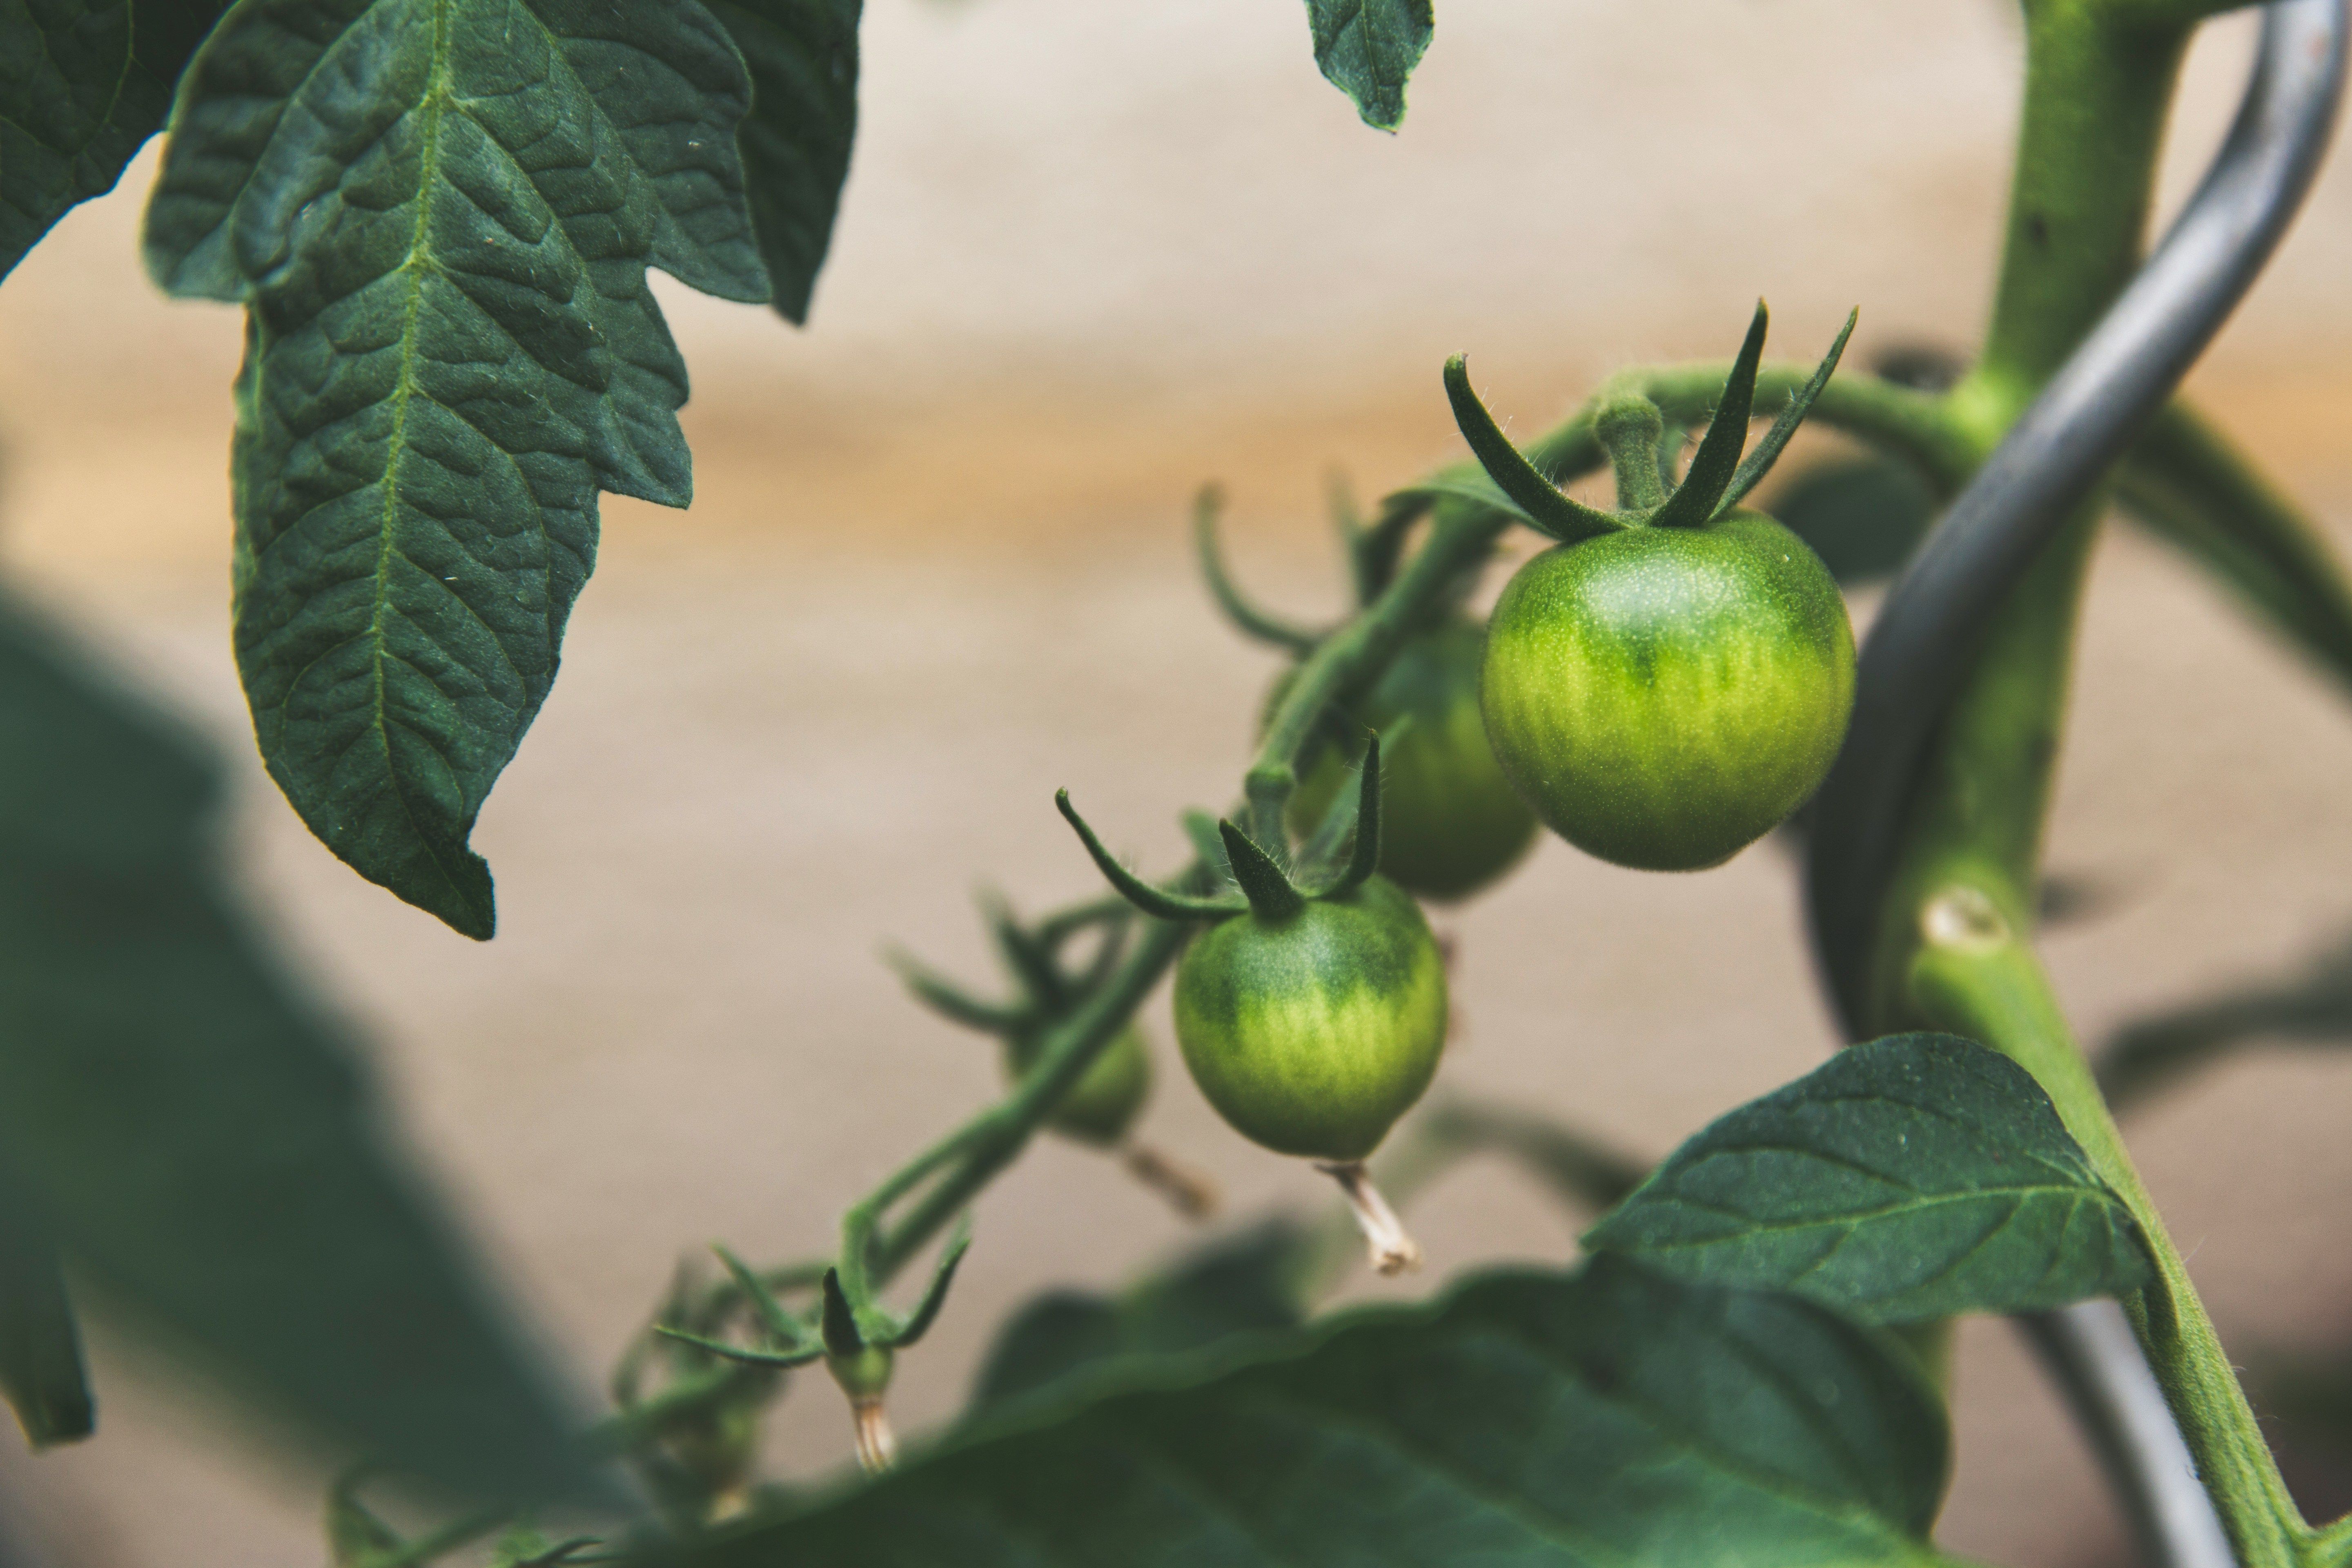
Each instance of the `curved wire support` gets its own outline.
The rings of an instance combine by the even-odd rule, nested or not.
[[[1816,950],[1849,1032],[1861,1023],[1870,937],[1895,855],[1904,805],[1932,734],[1966,678],[1985,626],[2052,537],[2174,390],[2258,274],[2308,191],[2333,127],[2344,75],[2347,0],[2275,0],[2267,7],[2254,70],[2234,125],[2190,203],[2127,289],[2017,424],[1929,535],[1882,606],[1862,654],[1852,723],[1843,753],[1816,799],[1807,897]]]
[[[2191,201],[2134,280],[1954,502],[1883,605],[1862,655],[1852,727],[1839,761],[1816,800],[1806,887],[1815,953],[1849,1035],[1864,1033],[1871,938],[1896,854],[1904,805],[1937,726],[1964,682],[1985,627],[2050,540],[2172,393],[2266,263],[2309,189],[2328,142],[2343,89],[2349,0],[2274,0],[2266,7],[2254,70],[2231,130]],[[2063,1385],[2156,1562],[2167,1568],[2229,1568],[2233,1556],[2146,1362],[2115,1304],[2097,1301],[2028,1320],[2025,1328]]]
[[[2236,1561],[2227,1536],[2198,1478],[2194,1460],[2119,1305],[2103,1299],[2055,1311],[2019,1315],[2014,1321],[2060,1386],[2121,1499],[2149,1568],[2232,1568]]]

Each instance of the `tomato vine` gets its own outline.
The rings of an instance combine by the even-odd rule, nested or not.
[[[2342,84],[2346,0],[2273,0],[2245,115],[2171,240],[2145,246],[2168,116],[2191,37],[2226,0],[2025,0],[2025,91],[1999,280],[1981,353],[1949,384],[1843,369],[1849,322],[1820,364],[1764,363],[1765,311],[1727,363],[1628,368],[1524,448],[1505,437],[1457,355],[1436,378],[1472,453],[1357,514],[1337,503],[1356,609],[1335,627],[1304,627],[1253,605],[1224,570],[1209,489],[1194,521],[1209,594],[1240,631],[1286,654],[1227,814],[1185,813],[1190,859],[1156,879],[1117,859],[1067,797],[1061,813],[1111,891],[1028,919],[984,908],[1013,992],[990,999],[898,954],[915,998],[1001,1043],[1008,1088],[849,1205],[827,1256],[677,1282],[614,1373],[615,1414],[587,1435],[375,1132],[340,1049],[260,956],[208,859],[209,766],[0,602],[0,729],[18,742],[0,836],[0,984],[23,1039],[0,1053],[0,1384],[37,1445],[87,1436],[93,1415],[65,1266],[88,1271],[262,1396],[392,1468],[489,1506],[404,1539],[343,1479],[329,1500],[338,1568],[424,1565],[498,1532],[498,1562],[1024,1562],[1040,1530],[1200,1562],[1941,1563],[1930,1533],[1950,1464],[1943,1403],[1953,1317],[2119,1303],[2233,1558],[2251,1568],[2346,1568],[2352,1521],[2305,1521],[2034,951],[2042,846],[2093,538],[2113,505],[2190,552],[2342,681],[2352,682],[2352,592],[2316,531],[2171,390],[2265,259],[2307,184]],[[236,654],[264,762],[306,824],[359,872],[479,940],[496,919],[472,825],[548,692],[605,491],[686,504],[685,375],[646,273],[804,319],[856,129],[856,0],[243,0],[226,6],[0,0],[0,37],[39,44],[0,85],[0,268],[112,178],[170,114],[144,256],[159,287],[245,310],[235,455]],[[1822,1068],[1702,1129],[1654,1171],[1520,1109],[1423,1100],[1449,1026],[1446,963],[1413,898],[1464,898],[1506,875],[1541,822],[1592,854],[1645,869],[1704,869],[1786,823],[1805,836],[1812,933],[1849,1047]],[[1194,1084],[1239,1133],[1329,1172],[1384,1273],[1419,1261],[1391,1205],[1466,1152],[1503,1152],[1600,1216],[1579,1270],[1483,1279],[1419,1307],[1308,1319],[1341,1270],[1342,1233],[1283,1221],[1211,1246],[1120,1299],[1048,1302],[1013,1326],[968,1422],[904,1468],[884,1409],[893,1369],[947,1309],[978,1196],[1045,1130],[1112,1151],[1196,1215],[1209,1194],[1129,1134],[1151,1078],[1137,1014],[1173,970],[1177,1037]],[[1747,501],[1806,418],[1843,432],[1945,505],[1855,658],[1837,566]],[[1435,22],[1428,0],[1309,0],[1312,58],[1370,124],[1393,131]],[[811,1500],[754,1494],[759,1421],[794,1369],[824,1367],[842,1389],[869,1482]],[[1517,527],[1550,539],[1480,624],[1465,606]],[[2145,1454],[2114,1465],[2171,1561],[2197,1558],[2179,1539]],[[227,1216],[269,1189],[326,1195],[246,1237]],[[540,1534],[531,1506],[625,1518],[610,1541]],[[95,1112],[88,1060],[138,1069]],[[2157,1069],[2126,1051],[2107,1060],[2110,1086]],[[1614,507],[1567,490],[1607,466]],[[173,1049],[190,1019],[220,1064]]]

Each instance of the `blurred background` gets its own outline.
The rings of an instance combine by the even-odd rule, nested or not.
[[[840,1206],[999,1087],[992,1047],[918,1011],[875,957],[887,939],[977,978],[988,963],[968,894],[985,879],[1033,907],[1090,892],[1095,878],[1049,805],[1061,784],[1147,866],[1180,857],[1175,811],[1231,795],[1271,661],[1223,629],[1193,577],[1183,514],[1196,484],[1225,481],[1237,569],[1266,599],[1303,616],[1337,613],[1341,582],[1318,495],[1334,466],[1374,495],[1457,451],[1437,372],[1459,350],[1515,432],[1543,428],[1625,362],[1728,354],[1759,291],[1775,306],[1776,353],[1810,360],[1858,303],[1861,350],[1973,340],[1994,259],[2020,47],[2005,0],[1494,0],[1444,6],[1401,136],[1372,132],[1316,73],[1296,3],[867,0],[861,131],[834,253],[804,333],[761,311],[661,289],[695,377],[696,505],[684,514],[608,500],[601,568],[572,623],[563,678],[478,827],[499,884],[501,935],[478,947],[355,878],[309,838],[259,769],[228,654],[226,448],[238,322],[227,308],[165,304],[141,278],[134,233],[153,157],[67,220],[0,290],[0,566],[215,733],[236,776],[236,858],[253,900],[323,993],[366,1035],[408,1134],[514,1290],[583,1379],[598,1379],[686,1254],[719,1238],[761,1260],[828,1249]],[[2103,895],[2047,947],[2086,1037],[2225,987],[2297,975],[2352,929],[2352,708],[2166,552],[2117,529],[2101,547],[2051,862]],[[1460,941],[1454,1082],[1556,1112],[1653,1157],[1721,1110],[1811,1068],[1833,1039],[1810,978],[1790,862],[1769,843],[1701,878],[1619,872],[1549,841],[1501,891],[1438,921]],[[2253,1050],[2145,1110],[2127,1130],[2234,1353],[2325,1349],[2352,1338],[2352,1052]],[[0,1441],[0,1499],[69,1568],[316,1563],[320,1476],[234,1429],[99,1325],[100,1437],[37,1459]],[[2338,156],[2274,268],[2191,384],[2205,406],[2352,544],[2352,160]],[[1185,1226],[1104,1159],[1047,1140],[987,1196],[958,1293],[893,1394],[903,1426],[945,1419],[1003,1314],[1047,1285],[1114,1282],[1183,1242]],[[2126,1560],[2120,1527],[2072,1429],[2004,1325],[1963,1332],[1948,1547],[1989,1562],[2074,1568]],[[1454,1176],[1416,1212],[1433,1267],[1412,1291],[1481,1260],[1569,1257],[1577,1223],[1499,1167]],[[1160,1002],[1149,1014],[1163,1068],[1147,1136],[1219,1178],[1236,1214],[1327,1203],[1320,1179],[1224,1131],[1176,1065]],[[2174,143],[2172,201],[2201,169],[2241,87],[2252,26],[2237,17],[2200,40]],[[776,1414],[771,1468],[808,1475],[845,1461],[847,1418],[824,1380],[803,1379]]]

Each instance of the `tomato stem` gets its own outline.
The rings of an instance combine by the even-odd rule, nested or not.
[[[1316,1168],[1334,1178],[1340,1187],[1367,1245],[1369,1261],[1376,1272],[1387,1278],[1420,1269],[1424,1259],[1422,1249],[1405,1229],[1400,1217],[1375,1185],[1363,1161],[1318,1164]]]
[[[1646,513],[1664,504],[1666,493],[1657,456],[1665,427],[1663,416],[1655,403],[1637,392],[1614,397],[1599,408],[1594,418],[1594,434],[1608,455],[1616,484],[1618,508],[1622,512]]]
[[[1220,1206],[1221,1194],[1214,1179],[1168,1156],[1150,1145],[1136,1142],[1124,1147],[1120,1155],[1122,1164],[1135,1180],[1164,1199],[1182,1218],[1198,1223],[1213,1216]]]

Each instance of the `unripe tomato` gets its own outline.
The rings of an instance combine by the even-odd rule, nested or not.
[[[1355,705],[1351,716],[1364,728],[1383,733],[1381,872],[1412,893],[1442,901],[1462,899],[1501,875],[1524,853],[1537,832],[1537,819],[1500,769],[1486,732],[1476,695],[1486,633],[1475,623],[1456,616],[1406,645],[1369,695]],[[1291,830],[1302,839],[1310,835],[1342,786],[1353,787],[1347,760],[1328,747],[1293,796],[1289,817]]]
[[[1446,984],[1440,953],[1419,909],[1395,884],[1375,875],[1349,895],[1314,900],[1279,921],[1247,912],[1221,921],[1198,933],[1179,963],[1173,1010],[1182,1057],[1203,1094],[1236,1131],[1276,1152],[1340,1163],[1360,1160],[1377,1146],[1394,1121],[1422,1096],[1434,1072],[1448,1022]]]
[[[1148,1099],[1151,1077],[1150,1058],[1139,1030],[1130,1023],[1107,1044],[1047,1118],[1047,1125],[1078,1142],[1105,1147],[1119,1143]],[[1035,1043],[1007,1041],[1006,1062],[1007,1076],[1017,1082],[1035,1064]]]
[[[1721,862],[1780,822],[1816,789],[1839,752],[1853,700],[1855,652],[1842,598],[1822,563],[1790,532],[1762,514],[1740,510],[1705,529],[1638,527],[1551,549],[1526,563],[1507,584],[1490,620],[1481,692],[1486,729],[1505,772],[1549,826],[1586,851],[1621,865],[1660,870],[1697,869]]]

